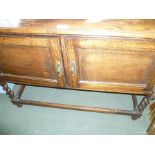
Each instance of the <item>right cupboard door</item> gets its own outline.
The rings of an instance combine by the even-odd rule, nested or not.
[[[65,37],[61,39],[63,50],[63,55],[66,73],[66,80],[69,87],[78,89],[93,90],[109,92],[119,92],[137,94],[145,94],[146,89],[155,85],[155,42],[148,40],[129,39],[109,37],[99,38],[91,38],[83,37],[79,38],[73,37]]]

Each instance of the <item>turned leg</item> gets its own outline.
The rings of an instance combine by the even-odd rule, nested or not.
[[[4,91],[6,91],[6,95],[8,95],[11,100],[14,98],[14,93],[8,85],[7,83],[2,82],[1,85],[2,86]]]
[[[138,106],[140,112],[142,113],[145,109],[150,103],[151,100],[153,100],[151,97],[147,96],[143,97],[143,98],[139,105]]]
[[[17,97],[14,93],[15,92],[11,90],[11,89],[6,82],[1,82],[0,84],[3,88],[4,91],[6,91],[6,95],[8,95],[11,100],[11,102],[19,107],[23,106],[21,105],[23,104],[19,104],[15,102],[14,101],[18,99],[18,95]]]
[[[149,104],[150,104],[151,100],[154,100],[155,98],[155,86],[152,91],[151,91],[145,96],[143,98],[139,104],[137,104],[137,99],[134,99],[137,97],[133,97],[133,101],[135,109],[134,107],[134,110],[140,113],[139,114],[139,115],[132,117],[132,119],[136,119],[140,117],[142,114],[142,113]]]
[[[151,91],[145,96],[143,98],[139,104],[138,103],[136,95],[132,95],[133,104],[134,110],[137,114],[138,115],[134,115],[130,117],[134,120],[135,120],[143,115],[142,114],[142,113],[149,104],[150,104],[151,100],[155,99],[155,89],[154,87],[152,91]]]

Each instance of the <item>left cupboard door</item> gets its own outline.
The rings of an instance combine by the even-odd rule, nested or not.
[[[61,51],[60,47],[59,38],[55,37],[29,37],[25,36],[21,37],[13,36],[0,36],[0,74],[2,79],[8,82],[18,83],[32,85],[44,86],[55,87],[63,87],[65,86],[64,75],[64,69],[61,55]]]

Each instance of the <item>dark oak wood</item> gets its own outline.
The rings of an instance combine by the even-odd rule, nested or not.
[[[1,71],[5,74],[9,74],[23,76],[35,77],[49,79],[56,80],[56,76],[54,70],[53,64],[48,48],[32,47],[14,46],[0,46],[0,58],[1,60],[0,65]]]
[[[34,46],[41,47],[49,47],[49,38],[47,37],[40,37],[34,36],[36,37],[32,36],[34,37],[31,36],[27,37],[29,36],[25,36],[9,35],[10,36],[6,35],[1,35],[0,38],[0,44],[5,45],[13,45],[18,46],[16,45],[26,46],[30,46],[34,47],[32,46],[36,47]]]
[[[25,100],[21,99],[21,100],[14,101],[15,103],[29,105],[41,106],[46,107],[56,108],[65,109],[74,110],[83,111],[94,112],[103,113],[118,114],[122,115],[137,116],[137,113],[133,111],[128,110],[112,109],[109,108],[95,107],[82,106],[76,105],[65,104],[55,103],[41,102],[37,101]]]
[[[55,108],[65,109],[74,110],[85,111],[92,112],[105,113],[116,114],[132,116],[130,117],[134,120],[135,120],[141,116],[143,111],[144,111],[145,107],[150,103],[151,98],[145,97],[144,97],[140,103],[138,103],[136,95],[132,95],[133,105],[133,110],[118,109],[114,109],[102,107],[93,107],[83,106],[67,104],[63,104],[48,102],[44,102],[36,101],[21,99],[22,94],[25,88],[25,85],[20,85],[18,90],[17,93],[15,93],[11,90],[7,84],[7,83],[3,82],[5,83],[0,84],[2,85],[4,90],[6,90],[6,94],[11,98],[12,103],[20,107],[24,104],[28,105],[32,105],[39,106]]]
[[[61,55],[61,51],[60,47],[59,38],[52,37],[48,38],[44,37],[39,38],[33,37],[17,37],[11,36],[6,37],[5,35],[5,39],[0,40],[0,71],[3,73],[1,74],[7,81],[11,82],[15,82],[20,83],[25,82],[25,84],[43,85],[47,86],[48,82],[50,86],[59,87],[63,87],[65,82],[64,79],[64,72],[63,63]],[[62,73],[58,73],[57,68],[59,64],[60,72]]]
[[[69,20],[59,19],[60,20],[55,19],[51,20],[52,19],[42,19],[38,20],[30,19],[32,20],[26,19],[19,19],[21,20],[14,22],[8,20],[4,22],[6,23],[5,26],[3,21],[2,24],[0,31],[1,34],[22,34],[49,35],[55,35],[59,34],[63,35],[65,34],[74,35],[72,34],[79,35],[86,35],[113,36],[121,36],[125,37],[144,38],[154,38],[155,40],[155,29],[154,24],[155,26],[155,20],[149,19],[129,19],[131,20],[125,19],[117,19],[113,20],[109,19],[95,21],[91,20],[83,19],[76,20],[70,19]]]
[[[8,21],[2,27],[0,22],[0,82],[2,86],[6,86],[4,83],[10,82],[24,85],[28,85],[52,87],[83,90],[88,90],[109,92],[124,93],[135,95],[140,94],[145,95],[139,105],[134,98],[134,109],[141,113],[150,102],[150,100],[155,98],[155,20],[144,20],[103,20],[99,21],[83,20],[21,20],[15,25]],[[10,90],[7,91],[11,93]]]
[[[64,59],[67,70],[67,76],[69,83],[70,87],[93,90],[98,90],[103,91],[127,93],[145,94],[145,90],[146,90],[151,77],[154,79],[153,75],[155,71],[155,43],[151,41],[152,42],[147,42],[143,40],[137,40],[114,38],[113,37],[109,38],[93,38],[87,37],[83,38],[73,37],[65,37],[61,38],[63,46],[63,50],[68,52],[63,52],[64,56],[68,59]],[[75,65],[74,66],[74,72],[71,76],[71,64]],[[152,81],[154,86],[153,79]]]
[[[20,85],[15,97],[15,98],[20,99],[25,88],[25,85]]]

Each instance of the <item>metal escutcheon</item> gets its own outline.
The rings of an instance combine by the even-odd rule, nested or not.
[[[56,65],[57,76],[61,76],[62,74],[62,65],[60,61],[58,61]]]
[[[70,72],[71,76],[74,76],[75,72],[75,63],[76,62],[72,61],[70,63]]]

